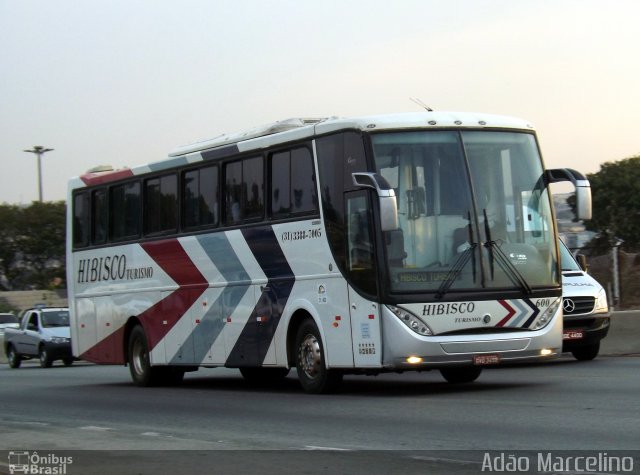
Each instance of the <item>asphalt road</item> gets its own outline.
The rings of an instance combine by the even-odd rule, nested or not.
[[[360,473],[391,473],[403,466],[402,473],[424,473],[427,465],[433,473],[479,473],[478,457],[486,451],[601,451],[637,450],[640,446],[640,357],[601,357],[591,362],[578,362],[568,357],[547,364],[485,370],[476,383],[454,387],[444,382],[438,372],[396,374],[373,377],[347,377],[341,393],[319,396],[304,394],[292,374],[278,386],[256,388],[245,382],[236,370],[204,369],[187,375],[183,386],[171,388],[138,388],[131,385],[127,367],[101,367],[80,363],[69,368],[57,365],[46,370],[29,361],[16,370],[0,364],[0,450],[64,453],[78,449],[89,452],[73,452],[79,472],[69,469],[66,473],[166,473],[182,473],[182,468],[197,473],[214,458],[215,466],[229,473],[284,473],[280,464],[285,459],[291,467],[302,466],[302,473]],[[0,452],[0,473],[8,473],[4,457]],[[168,470],[172,463],[179,461],[181,471]]]

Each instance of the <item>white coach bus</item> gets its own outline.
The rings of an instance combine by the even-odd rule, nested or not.
[[[448,382],[474,382],[484,365],[543,360],[557,356],[562,350],[561,272],[549,183],[569,180],[576,186],[579,214],[586,219],[592,210],[589,183],[581,174],[569,169],[544,170],[534,129],[522,120],[485,114],[426,112],[345,119],[293,119],[183,147],[164,160],[130,169],[93,171],[70,181],[67,256],[68,283],[74,356],[100,364],[128,364],[134,383],[143,386],[179,382],[186,372],[202,367],[238,367],[245,378],[257,381],[282,379],[294,366],[304,390],[323,393],[336,387],[344,374],[438,369]]]

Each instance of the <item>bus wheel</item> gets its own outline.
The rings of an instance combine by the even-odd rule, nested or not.
[[[323,345],[318,328],[312,320],[306,320],[298,330],[296,338],[296,366],[298,377],[304,390],[309,393],[324,393],[329,392],[337,388],[342,380],[342,373],[332,370],[326,368]]]
[[[21,365],[22,360],[21,356],[17,353],[13,346],[14,345],[10,345],[7,350],[7,357],[9,365],[12,368],[19,368]]]
[[[288,375],[290,370],[287,368],[244,367],[239,369],[244,379],[251,383],[261,385],[278,382],[284,379]]]
[[[43,368],[50,368],[52,365],[52,361],[50,358],[45,346],[44,345],[40,347],[39,352],[39,356],[40,366]]]
[[[161,368],[151,366],[150,361],[146,336],[142,327],[138,325],[133,328],[130,335],[128,347],[128,358],[130,373],[133,381],[135,385],[145,387],[154,386],[162,383],[163,381]]]
[[[572,351],[572,355],[579,361],[589,361],[595,359],[599,352],[600,342],[597,343],[577,348]]]
[[[446,381],[453,384],[470,383],[476,380],[482,372],[482,368],[475,366],[467,366],[469,367],[446,368],[441,368],[440,371],[442,375]]]

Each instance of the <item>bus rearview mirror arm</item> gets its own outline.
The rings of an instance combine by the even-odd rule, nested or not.
[[[354,186],[372,188],[375,190],[378,197],[380,212],[381,227],[382,231],[391,231],[399,228],[398,220],[397,203],[395,192],[386,179],[377,173],[363,172],[354,172],[352,175]]]
[[[548,169],[546,173],[549,183],[554,183],[566,181],[570,181],[574,185],[576,192],[576,202],[577,218],[583,220],[588,220],[592,218],[592,206],[591,189],[590,184],[587,178],[579,172],[568,168]]]

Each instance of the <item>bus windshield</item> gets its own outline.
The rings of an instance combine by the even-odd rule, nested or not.
[[[529,293],[534,288],[558,285],[556,249],[548,188],[543,177],[543,170],[534,135],[524,132],[482,131],[417,131],[409,132],[383,133],[372,135],[376,171],[384,177],[396,191],[400,229],[385,233],[386,255],[391,292],[434,292],[439,297],[448,292],[476,290],[484,288],[519,289]]]

